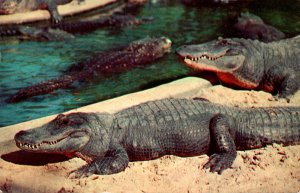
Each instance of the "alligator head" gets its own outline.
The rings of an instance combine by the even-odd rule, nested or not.
[[[219,38],[218,40],[196,45],[185,45],[178,48],[176,52],[183,60],[186,65],[194,69],[201,71],[207,71],[214,72],[222,82],[232,85],[238,86],[249,89],[253,89],[257,87],[262,76],[259,69],[255,69],[255,65],[253,61],[255,58],[255,53],[253,53],[253,49],[248,46],[247,40],[241,39],[225,39]],[[259,55],[257,55],[257,60],[260,60]]]
[[[136,67],[140,65],[145,65],[151,63],[157,59],[163,57],[166,53],[170,52],[171,44],[172,44],[171,40],[165,37],[148,37],[134,41],[129,44],[118,50],[112,51],[104,56],[100,55],[102,65],[86,65],[85,68],[92,69],[93,72],[97,71],[106,75],[112,73],[122,72],[131,68]]]
[[[72,155],[76,152],[82,152],[84,148],[87,148],[95,136],[95,132],[96,128],[100,131],[99,127],[103,126],[103,122],[101,123],[95,114],[91,113],[74,113],[67,115],[59,114],[55,119],[48,123],[40,127],[35,128],[30,130],[18,132],[15,136],[15,140],[16,144],[20,149],[31,152],[44,153],[56,153],[68,155]],[[101,143],[106,143],[102,146],[106,149],[108,145],[108,140],[102,140]],[[101,132],[102,135],[101,138],[107,138],[106,132]],[[103,116],[108,120],[107,117]],[[104,128],[106,129],[110,127]]]
[[[134,56],[135,60],[142,60],[141,63],[148,63],[156,59],[161,57],[165,54],[169,52],[172,44],[171,40],[165,37],[153,38],[147,37],[133,42],[126,48],[126,52],[128,53],[132,53]]]

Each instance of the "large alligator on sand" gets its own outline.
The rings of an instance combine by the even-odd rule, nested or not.
[[[155,159],[165,155],[190,156],[213,153],[204,167],[220,174],[226,169],[230,167],[235,159],[237,154],[236,150],[244,150],[263,147],[268,144],[277,143],[285,145],[300,144],[300,107],[242,108],[228,107],[202,100],[174,99],[164,99],[140,104],[113,114],[101,113],[74,113],[67,115],[58,115],[53,121],[40,127],[25,131],[21,131],[15,135],[16,145],[23,150],[38,153],[56,153],[79,157],[87,161],[88,165],[84,166],[70,176],[75,177],[88,176],[92,174],[112,174],[124,171],[130,161],[138,161]]]
[[[238,21],[234,26],[240,36],[247,39],[247,38],[261,41],[265,42],[269,42],[278,40],[283,39],[285,38],[285,34],[276,28],[272,26],[265,24],[263,20],[258,16],[255,15],[248,12],[244,12],[246,13],[241,13],[241,15],[238,19]]]
[[[57,78],[46,81],[32,86],[26,87],[20,90],[14,95],[9,98],[7,102],[18,102],[37,95],[47,94],[55,90],[68,87],[77,81],[83,81],[90,80],[94,77],[104,77],[115,73],[119,73],[132,68],[148,64],[152,62],[161,57],[170,51],[171,44],[171,40],[165,37],[156,38],[152,38],[148,37],[143,39],[137,40],[124,47],[100,53],[96,56],[87,61],[82,62],[73,66],[61,76]]]
[[[286,98],[290,95],[294,94],[300,87],[300,36],[292,38],[268,43],[264,43],[256,40],[250,40],[234,38],[230,39],[226,39],[220,38],[216,40],[196,45],[187,45],[179,47],[176,52],[184,61],[187,66],[200,71],[208,71],[216,73],[220,81],[225,84],[232,85],[247,89],[260,89],[274,94],[278,93],[280,97]]]
[[[57,23],[61,21],[63,19],[62,18],[58,12],[57,6],[60,5],[66,4],[71,2],[73,0],[0,0],[0,14],[12,14],[26,12],[41,9],[45,9],[49,11],[51,16],[52,21],[53,23]],[[79,2],[77,3],[84,1],[82,0],[76,0]]]

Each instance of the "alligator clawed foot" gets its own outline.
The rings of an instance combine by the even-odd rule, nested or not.
[[[93,173],[94,175],[94,173],[90,171],[90,167],[86,166],[84,166],[76,170],[71,171],[68,176],[71,179],[77,179],[91,176]]]
[[[275,101],[285,100],[287,103],[290,103],[290,97],[286,95],[281,94],[277,94],[279,95],[273,96],[273,97]]]
[[[63,17],[57,14],[54,14],[51,18],[51,23],[53,24],[57,24],[61,23],[63,18],[61,18]]]
[[[203,167],[205,169],[210,169],[210,172],[214,173],[215,172],[216,172],[221,175],[224,170],[229,168],[232,164],[234,159],[230,159],[232,158],[231,154],[227,153],[223,153],[219,154],[215,154],[211,155],[208,161]]]

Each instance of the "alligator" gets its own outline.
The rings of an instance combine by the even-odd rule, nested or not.
[[[115,13],[115,14],[97,19],[84,21],[69,22],[65,22],[51,25],[51,28],[63,30],[70,33],[81,33],[79,34],[90,32],[100,28],[107,27],[121,28],[127,26],[136,26],[145,23],[150,22],[154,19],[151,17],[146,17],[140,18],[140,19],[130,14],[126,13],[125,14]]]
[[[72,113],[67,115],[61,114],[45,125],[25,131],[18,132],[15,136],[16,146],[23,150],[38,153],[52,153],[63,154],[70,157],[79,157],[89,163],[69,175],[76,178],[97,174],[105,175],[121,172],[128,166],[128,161],[140,161],[156,159],[165,155],[173,155],[185,157],[206,154],[210,155],[209,160],[203,167],[220,174],[232,165],[237,155],[237,150],[245,150],[264,147],[269,144],[278,143],[286,146],[300,144],[300,107],[239,108],[226,106],[210,102],[206,100],[178,99],[161,99],[163,100],[150,101],[122,110],[114,114],[102,113]]]
[[[182,46],[177,49],[176,52],[186,65],[199,71],[214,72],[222,83],[228,85],[248,89],[264,90],[278,96],[274,98],[285,98],[287,99],[299,89],[300,83],[300,36],[295,36],[297,37],[266,43],[256,40],[233,38],[222,38],[201,44],[187,45]]]
[[[100,28],[109,27],[120,28],[133,25],[138,25],[149,22],[154,19],[149,17],[147,18],[143,18],[139,19],[134,16],[130,14],[116,14],[118,13],[112,15],[92,20],[80,21],[69,21],[57,23],[50,24],[50,26],[37,26],[37,27],[26,25],[18,25],[4,26],[0,26],[0,37],[11,36],[15,36],[22,40],[25,39],[45,41],[45,40],[50,41],[64,40],[68,39],[73,38],[75,34],[83,34],[88,33]]]
[[[70,39],[75,38],[75,36],[69,33],[59,29],[45,28],[39,28],[27,26],[22,26],[24,27],[20,27],[19,29],[22,34],[22,38],[25,39],[31,39],[29,40],[35,39],[41,41],[57,41]]]
[[[153,38],[148,37],[143,39],[137,40],[132,42],[128,45],[120,48],[116,48],[111,50],[100,53],[88,60],[77,64],[72,66],[64,73],[60,77],[56,78],[40,83],[27,87],[21,89],[15,94],[8,99],[8,102],[18,102],[34,96],[39,95],[46,94],[58,89],[70,87],[74,82],[78,82],[90,80],[96,77],[103,77],[108,76],[112,74],[119,73],[132,68],[148,64],[163,56],[170,51],[171,44],[171,40],[165,37]]]
[[[57,6],[60,5],[66,4],[71,2],[73,0],[1,0],[0,7],[0,14],[12,14],[26,12],[41,9],[45,9],[49,11],[51,16],[51,19],[53,23],[57,23],[61,22],[62,18],[58,12]],[[84,0],[77,0],[79,4],[80,3]]]
[[[285,34],[276,28],[272,26],[265,24],[263,20],[258,16],[255,15],[248,12],[244,12],[246,13],[241,13],[241,15],[238,19],[238,21],[234,26],[234,27],[243,38],[256,39],[265,42],[275,41],[278,40],[283,39],[285,38]]]

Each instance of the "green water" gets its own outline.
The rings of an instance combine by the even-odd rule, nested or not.
[[[151,23],[133,27],[127,27],[121,30],[111,29],[102,29],[86,35],[78,36],[74,39],[60,42],[46,42],[20,41],[12,39],[0,41],[0,126],[5,126],[65,111],[114,97],[152,87],[188,75],[190,70],[179,62],[174,53],[175,48],[184,44],[198,43],[214,39],[220,36],[230,37],[232,33],[231,26],[235,15],[242,11],[248,11],[262,17],[265,22],[274,26],[291,36],[299,34],[300,30],[300,1],[262,0],[249,2],[218,6],[209,6],[199,5],[192,7],[183,6],[178,1],[156,3],[150,2],[138,11],[138,16],[154,16],[155,20]],[[89,82],[83,85],[32,98],[23,102],[12,104],[6,104],[5,99],[23,87],[59,76],[69,66],[90,57],[95,53],[124,44],[137,39],[147,36],[165,36],[171,39],[173,43],[173,49],[171,53],[155,63],[113,76],[107,79]]]

